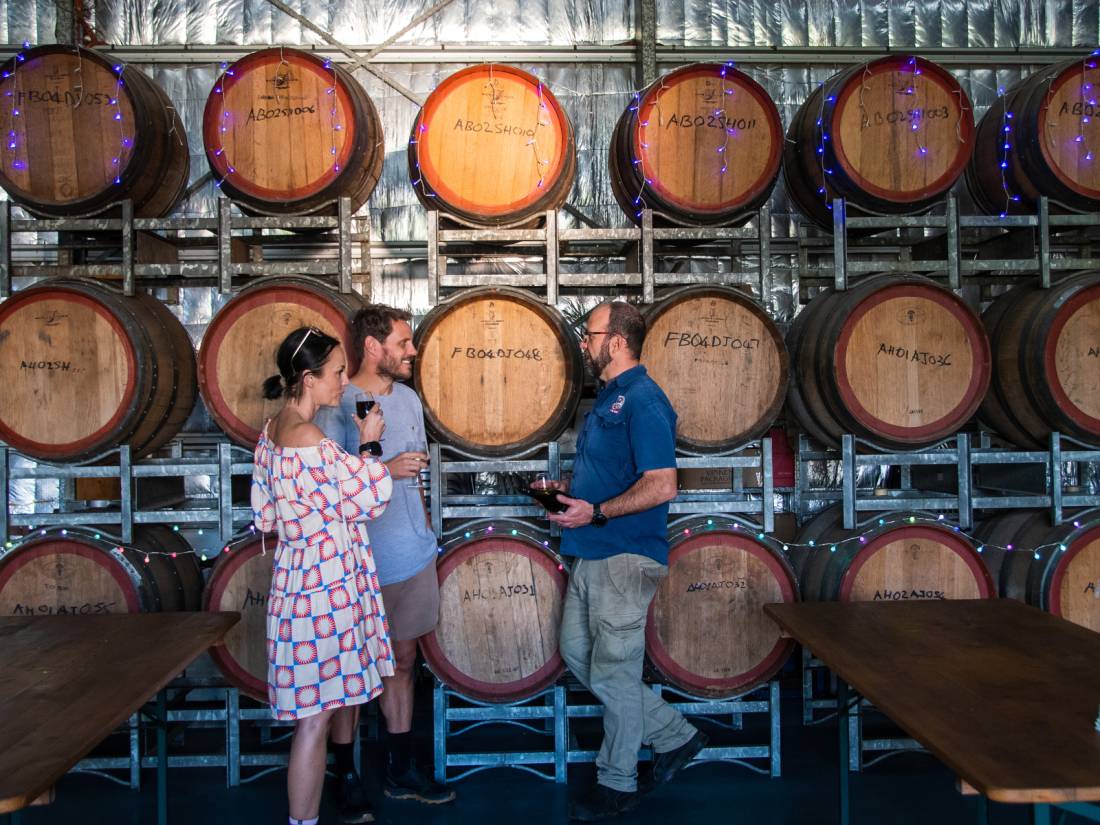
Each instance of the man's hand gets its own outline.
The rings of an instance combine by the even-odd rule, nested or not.
[[[581,499],[576,499],[559,492],[558,497],[559,501],[568,505],[565,511],[558,513],[547,513],[548,520],[566,529],[573,529],[585,526],[592,522],[594,505]]]
[[[420,471],[428,466],[429,458],[428,453],[418,452],[402,452],[391,459],[386,464],[392,478],[399,480],[416,477]]]

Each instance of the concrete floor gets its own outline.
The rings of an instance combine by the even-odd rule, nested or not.
[[[761,825],[806,825],[835,822],[837,741],[835,722],[809,728],[802,726],[793,678],[783,694],[782,777],[772,779],[731,764],[706,764],[693,766],[647,797],[643,807],[617,820],[628,823],[757,823]],[[457,825],[461,823],[522,823],[526,825],[562,825],[567,819],[568,794],[595,776],[591,765],[570,768],[570,788],[512,769],[494,769],[479,773],[454,784],[460,796],[454,804],[440,807],[385,800],[375,786],[379,822],[395,825]],[[851,779],[853,825],[948,825],[977,822],[977,801],[959,795],[951,773],[928,754],[912,753],[895,756]],[[285,773],[277,772],[236,788],[226,788],[224,769],[173,769],[168,779],[171,825],[229,825],[286,822]],[[93,776],[70,774],[59,783],[56,803],[24,813],[23,822],[32,825],[148,825],[155,822],[155,776],[147,770],[140,793]],[[993,804],[989,821],[995,825],[1023,825],[1032,821],[1029,808]],[[718,731],[718,737],[738,736],[744,745],[764,742],[764,731],[750,725],[739,735]],[[367,742],[364,758],[368,777],[376,773],[376,745]],[[337,821],[327,799],[320,818],[323,825]],[[417,714],[430,715],[430,702],[423,702]],[[1066,814],[1065,824],[1084,821]],[[592,738],[598,731],[581,731],[582,736]],[[426,759],[429,741],[422,742]]]

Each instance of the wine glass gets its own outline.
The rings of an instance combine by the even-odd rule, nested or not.
[[[358,418],[363,419],[373,407],[376,402],[373,396],[369,391],[361,390],[357,390],[354,395],[355,411]]]
[[[408,486],[413,489],[426,490],[429,488],[431,475],[430,468],[425,462],[418,474],[411,479]],[[428,450],[426,442],[419,436],[414,427],[410,438],[405,442],[404,449],[405,452],[417,452],[427,454]]]
[[[528,495],[534,498],[549,512],[563,512],[568,506],[556,498],[559,490],[559,484],[556,480],[552,479],[545,473],[539,473],[528,487]]]

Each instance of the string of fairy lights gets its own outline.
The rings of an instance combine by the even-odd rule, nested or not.
[[[728,172],[731,154],[729,150],[731,138],[736,135],[735,119],[728,116],[725,106],[725,98],[734,95],[735,89],[728,86],[731,75],[739,72],[736,62],[730,59],[719,66],[719,107],[710,112],[721,126],[723,133],[723,143],[715,149],[720,161],[719,174],[723,175]],[[670,89],[667,83],[669,75],[665,74],[644,89],[632,92],[632,101],[628,108],[632,121],[638,121],[639,130],[648,128],[653,111],[657,113],[658,123],[663,123],[664,117],[661,107],[661,95]],[[636,207],[635,218],[641,218],[643,210],[650,206],[645,198],[645,190],[653,185],[652,172],[646,169],[644,156],[634,154],[629,161],[638,169],[638,191],[632,199],[633,206]],[[647,151],[650,145],[644,140],[639,140],[640,148]],[[650,113],[642,114],[642,107],[647,107]]]
[[[18,147],[18,138],[15,126],[15,119],[21,115],[18,104],[19,94],[19,67],[26,59],[26,52],[30,47],[29,41],[24,41],[22,51],[16,55],[12,71],[4,70],[0,75],[0,79],[6,80],[11,79],[13,88],[6,91],[5,95],[11,99],[10,114],[11,119],[8,135],[7,149],[14,153]],[[17,156],[12,161],[12,167],[21,170],[25,168],[27,163]]]
[[[332,172],[338,174],[342,169],[339,161],[338,134],[343,131],[344,127],[339,118],[339,103],[337,94],[339,82],[335,65],[330,59],[325,59],[322,64],[322,68],[331,74],[331,83],[324,88],[325,96],[331,99],[328,110],[329,120],[329,153],[332,159]],[[224,99],[229,87],[235,80],[239,63],[223,62],[219,64],[221,72],[215,83],[213,92]],[[224,174],[215,174],[215,186],[220,189],[229,177],[238,173],[226,150],[223,137],[219,137],[219,144],[212,150],[216,158],[224,158]],[[279,46],[279,61],[275,73],[274,95],[276,106],[280,106],[280,77],[289,77],[290,65],[285,56],[284,47]],[[232,121],[232,112],[223,106],[222,122],[218,124],[218,135],[222,136],[228,134]]]
[[[725,108],[719,108],[714,111],[715,118],[726,118],[719,121],[723,126],[723,145],[717,148],[718,154],[722,155],[722,164],[719,170],[720,174],[724,174],[728,171],[729,158],[727,151],[729,147],[730,138],[735,134],[735,126],[729,125],[732,118],[727,118]],[[726,86],[726,79],[729,72],[736,69],[736,63],[731,60],[723,64],[720,70],[720,83],[721,99],[724,107],[724,98],[733,95],[735,90]]]
[[[631,163],[639,169],[640,181],[638,194],[633,198],[633,205],[638,208],[635,214],[635,218],[640,218],[643,212],[649,205],[646,201],[644,195],[646,187],[652,185],[652,181],[645,169],[643,158],[639,157],[633,157]],[[654,100],[652,109],[656,111],[659,123],[664,119],[660,106],[661,93],[667,88],[666,83],[667,75],[662,75],[658,81],[658,87],[654,94]],[[642,118],[640,112],[642,103],[641,98],[646,89],[633,92],[633,100],[629,109],[632,113],[632,120]],[[646,119],[638,124],[643,128],[647,128],[650,120]],[[646,150],[649,146],[647,142],[641,141],[641,149]]]
[[[25,63],[32,46],[29,41],[23,40],[21,51],[15,55],[11,70],[6,69],[0,72],[0,81],[11,81],[10,87],[4,92],[4,96],[10,99],[9,115],[10,119],[5,144],[6,151],[15,154],[11,161],[12,168],[24,171],[27,167],[27,160],[19,154],[19,135],[15,119],[23,117],[20,101],[21,66]],[[126,66],[121,63],[112,66],[111,70],[115,76],[115,88],[108,99],[108,105],[114,109],[110,119],[117,124],[119,148],[111,157],[113,182],[116,186],[122,183],[122,162],[127,150],[133,146],[133,137],[128,134],[122,111],[122,101],[125,83],[124,75]],[[75,87],[80,93],[71,104],[74,109],[83,103],[83,70],[84,48],[76,44],[73,48],[78,61],[75,72],[78,76]]]
[[[1095,157],[1093,150],[1086,142],[1084,127],[1090,123],[1096,112],[1097,101],[1093,83],[1088,81],[1087,72],[1097,68],[1097,59],[1100,55],[1099,48],[1082,58],[1080,81],[1078,85],[1078,124],[1073,143],[1079,145],[1078,154],[1085,162],[1091,163]],[[1011,92],[999,85],[997,91],[1001,112],[1001,131],[1003,138],[999,163],[1001,183],[1005,198],[1003,207],[999,214],[1000,219],[1008,216],[1013,204],[1021,201],[1021,196],[1010,188],[1008,170],[1011,164],[1015,125],[1015,113],[1009,109],[1009,99]],[[1046,101],[1051,101],[1053,94],[1053,85],[1061,73],[1051,72],[1047,79]]]
[[[763,531],[756,526],[719,515],[707,516],[689,526],[676,528],[670,537],[672,547],[682,540],[712,532],[726,532],[744,535],[788,555],[802,550],[833,554],[861,548],[872,540],[900,529],[917,526],[932,526],[947,530],[968,541],[979,555],[994,551],[1002,553],[1029,554],[1037,561],[1042,561],[1052,553],[1065,553],[1079,536],[1100,524],[1096,514],[1086,519],[1076,518],[1071,522],[1073,530],[1061,538],[1031,547],[1022,547],[1013,542],[999,543],[982,539],[978,533],[966,531],[959,524],[949,521],[944,514],[900,513],[873,519],[860,530],[850,531],[844,538],[824,540],[785,541]],[[211,560],[211,552],[204,550],[157,550],[146,546],[125,543],[92,528],[32,528],[25,536],[5,542],[5,554],[27,545],[51,538],[91,539],[118,554],[133,554],[149,565],[154,557],[177,558],[182,555],[193,555],[203,562]],[[473,542],[489,538],[516,538],[541,547],[556,557],[552,542],[531,525],[529,531],[525,522],[503,519],[498,522],[472,525],[458,531],[447,547],[439,546],[438,553],[443,555]],[[253,548],[256,537],[265,538],[252,524],[247,529],[230,538],[213,556],[228,555]],[[177,535],[184,528],[176,523],[170,527]],[[261,555],[267,555],[266,542],[261,540]],[[195,532],[200,538],[205,532],[200,527]]]
[[[820,174],[820,183],[816,192],[822,196],[826,209],[832,211],[833,188],[829,181],[836,171],[831,167],[835,160],[827,148],[832,145],[831,130],[836,112],[833,106],[838,99],[837,92],[842,84],[849,83],[847,73],[840,73],[819,84],[820,94],[815,124],[816,137],[815,148]],[[918,155],[926,161],[929,157],[929,150],[922,136],[925,124],[929,119],[927,109],[929,84],[918,85],[918,80],[924,73],[921,63],[915,55],[905,57],[903,66],[895,72],[911,76],[895,93],[913,98],[914,105],[909,108],[909,131],[914,135]],[[869,121],[864,96],[868,86],[868,78],[873,76],[871,64],[865,64],[858,88],[858,101],[861,123]],[[951,91],[959,98],[958,113],[954,127],[958,141],[962,143],[961,124],[965,108],[963,92],[960,88]]]
[[[1002,141],[999,162],[1004,203],[998,217],[1005,218],[1022,196],[1012,190],[1009,173],[1014,137],[1014,114],[1009,107],[1005,88],[999,85],[996,90],[1000,104]],[[25,40],[10,69],[3,72],[0,79],[13,81],[4,93],[9,99],[11,120],[5,143],[6,150],[13,155],[10,162],[14,169],[24,170],[28,161],[19,154],[20,138],[15,119],[23,115],[19,102],[19,70],[32,46]],[[1074,142],[1081,145],[1080,156],[1085,163],[1095,158],[1094,149],[1086,143],[1085,130],[1095,115],[1096,95],[1086,73],[1096,68],[1100,48],[1082,58],[1081,79],[1078,90],[1078,127]],[[828,160],[827,145],[831,139],[825,116],[827,105],[837,101],[827,79],[819,84],[822,92],[816,125],[818,129],[817,152],[821,177],[818,193],[822,196],[828,209],[832,208],[829,181],[834,171]],[[126,131],[121,101],[125,82],[125,65],[113,65],[117,85],[108,103],[115,108],[111,116],[118,125],[119,149],[111,158],[115,185],[122,182],[121,168],[124,154],[133,144],[133,138]],[[329,153],[333,159],[333,172],[340,173],[338,135],[345,127],[340,121],[337,101],[338,79],[332,60],[324,60],[324,69],[332,74],[331,84],[325,88],[326,95],[332,98],[329,114],[330,138]],[[633,200],[639,210],[647,207],[645,189],[653,183],[640,157],[632,162],[641,169],[639,190]],[[550,162],[541,156],[537,135],[527,142],[532,148],[540,189],[545,185],[545,168]],[[728,171],[730,138],[734,136],[734,128],[727,125],[723,142],[716,150],[721,157],[720,174]],[[213,92],[221,96],[235,75],[234,66],[224,62]],[[547,108],[542,80],[536,87],[539,111],[536,129],[551,125],[543,116]],[[238,172],[230,159],[226,158],[224,174],[215,177],[215,185],[220,188],[226,179]],[[724,87],[729,71],[742,71],[733,60],[724,63],[721,72],[724,95],[734,91]],[[766,73],[765,83],[804,87],[803,81],[788,81]],[[923,73],[916,56],[908,56],[905,62],[914,79]],[[224,135],[229,131],[232,113],[227,110],[222,113],[224,122],[218,125],[218,133]],[[428,197],[435,197],[424,186],[417,153],[417,178],[413,182]],[[644,91],[634,91],[630,111],[638,113]],[[926,117],[912,119],[910,130],[919,134]],[[914,82],[900,92],[920,97]],[[217,158],[227,154],[223,143],[212,150]],[[929,150],[923,142],[918,141],[918,154],[927,157]],[[655,94],[656,106],[665,88],[663,78]],[[624,92],[583,91],[583,96]],[[971,86],[987,88],[985,84],[971,78]],[[420,123],[420,135],[427,131],[427,123]],[[580,96],[582,92],[561,87]],[[410,142],[416,144],[420,136],[414,136]],[[76,54],[81,57],[81,47],[76,46]],[[861,84],[860,103],[863,107]]]

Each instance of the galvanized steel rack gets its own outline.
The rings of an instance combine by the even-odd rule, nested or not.
[[[222,543],[227,543],[252,520],[251,506],[233,507],[231,477],[252,475],[252,453],[221,439],[198,454],[185,454],[182,443],[177,439],[170,448],[177,455],[167,458],[155,458],[134,462],[128,444],[107,452],[84,464],[50,464],[24,457],[9,447],[0,445],[0,543],[9,541],[14,527],[27,529],[84,525],[103,527],[118,525],[117,539],[124,543],[132,542],[134,524],[163,523],[216,528]],[[140,479],[181,478],[205,474],[216,480],[217,498],[204,507],[186,507],[176,506],[145,509],[138,506],[134,483]],[[58,479],[62,482],[61,513],[12,513],[9,481],[17,479]],[[120,495],[118,507],[69,509],[74,497],[71,488],[73,480],[86,478],[119,478]],[[26,461],[12,462],[17,455]]]
[[[534,696],[512,703],[489,703],[466,696],[437,680],[434,692],[434,736],[435,774],[438,781],[453,781],[491,767],[513,766],[564,783],[567,763],[593,761],[594,753],[569,747],[568,719],[599,716],[603,709],[590,703],[574,704],[561,681]],[[434,533],[444,539],[460,536],[472,526],[494,520],[544,518],[545,510],[522,494],[447,494],[447,476],[474,473],[543,473],[556,480],[572,468],[572,458],[564,458],[560,442],[552,441],[510,457],[487,459],[435,443],[430,444],[431,478],[427,495]],[[670,505],[670,527],[681,517],[701,514],[755,516],[766,533],[774,528],[771,439],[763,438],[724,455],[677,455],[677,468],[714,468],[758,471],[764,488],[746,491],[735,471],[730,491],[682,491]],[[771,682],[766,699],[753,699],[743,696],[720,700],[700,700],[663,685],[650,685],[656,692],[671,691],[686,701],[673,705],[683,713],[709,718],[730,716],[730,727],[738,727],[743,713],[769,713],[771,734],[767,745],[707,748],[699,755],[702,760],[735,762],[775,777],[780,773],[778,682]],[[476,728],[493,724],[515,725],[533,734],[553,738],[544,747],[525,750],[457,752],[452,749],[453,740]],[[747,761],[767,759],[766,769]],[[556,525],[551,525],[550,536],[561,535]],[[467,769],[452,775],[453,768]]]
[[[737,228],[719,227],[654,227],[654,213],[648,209],[642,210],[641,225],[621,228],[563,228],[556,210],[544,212],[542,225],[536,228],[500,229],[444,228],[438,210],[427,211],[428,300],[431,305],[438,303],[448,289],[482,286],[511,286],[545,291],[547,303],[555,305],[562,290],[588,288],[609,290],[640,287],[644,303],[653,303],[657,286],[738,282],[747,278],[755,279],[762,296],[769,267],[771,251],[770,213],[765,205],[747,226]],[[722,247],[733,263],[740,257],[742,245],[753,248],[760,262],[755,270],[720,273],[670,273],[656,271],[656,262],[666,255],[684,256],[684,250],[661,251],[660,241],[686,241],[709,242]],[[503,275],[448,273],[448,259],[458,252],[502,255],[506,249],[513,255],[541,256],[545,262],[544,272],[531,274],[509,273]],[[625,258],[626,272],[563,272],[560,266],[562,257]]]
[[[234,687],[195,685],[182,677],[168,687],[169,692],[184,696],[196,689],[215,696],[202,701],[187,700],[182,707],[167,708],[167,724],[224,730],[224,748],[218,752],[167,756],[168,768],[225,768],[227,788],[246,784],[274,771],[286,768],[290,755],[283,750],[268,752],[246,752],[242,743],[242,722],[259,727],[261,744],[273,744],[292,731],[292,723],[274,720],[267,707],[241,707],[240,691]],[[71,771],[92,774],[135,789],[140,788],[142,768],[157,768],[158,760],[155,755],[148,755],[142,747],[143,720],[135,713],[119,731],[127,735],[128,751],[125,756],[102,756],[86,758],[78,762]]]
[[[1043,287],[1049,287],[1055,273],[1100,268],[1100,258],[1093,255],[1093,246],[1100,241],[1100,213],[1051,215],[1047,197],[1041,196],[1037,215],[960,215],[955,197],[949,194],[943,203],[943,213],[912,216],[847,217],[844,199],[834,199],[832,248],[818,247],[817,254],[832,255],[832,265],[811,267],[807,253],[813,248],[800,243],[800,277],[805,281],[831,279],[834,289],[845,290],[851,276],[889,272],[913,272],[946,279],[950,289],[960,289],[965,279],[996,274],[994,282],[1005,283],[1008,278],[1038,274]],[[851,240],[850,233],[864,231],[900,230],[901,234],[914,229],[914,236],[898,240],[879,238]],[[890,243],[895,259],[853,260],[855,254],[882,254],[882,243]],[[1076,229],[1077,236],[1065,234]]]
[[[107,216],[72,218],[13,218],[11,201],[0,202],[0,298],[11,295],[13,278],[55,276],[119,280],[125,295],[133,295],[137,286],[213,285],[226,294],[240,287],[242,278],[278,275],[310,275],[329,279],[343,293],[351,292],[353,283],[369,284],[371,273],[369,212],[365,209],[353,216],[349,197],[339,199],[335,216],[250,216],[233,214],[231,201],[219,197],[217,217],[134,218],[131,200],[109,209]],[[102,252],[118,259],[107,263],[75,264],[64,261],[75,250],[59,243],[15,250],[12,235],[21,232],[48,233],[97,233]],[[176,262],[143,262],[139,249],[142,240],[168,253]],[[280,260],[263,260],[264,253],[281,247]],[[284,234],[296,230],[329,233],[318,236]],[[56,249],[55,260],[42,259],[44,251]],[[193,260],[179,261],[179,250],[187,250]]]
[[[597,752],[573,747],[575,736],[570,728],[570,719],[602,718],[603,706],[589,702],[570,703],[569,690],[560,682],[531,697],[512,703],[489,703],[467,697],[437,681],[434,693],[434,774],[438,782],[458,781],[480,771],[496,767],[513,767],[559,783],[567,782],[567,764],[594,762]],[[723,762],[735,764],[774,778],[781,775],[779,680],[772,681],[743,695],[720,699],[701,699],[660,684],[647,685],[658,695],[670,694],[683,700],[670,702],[684,716],[696,717],[728,730],[742,730],[745,714],[768,714],[768,743],[755,745],[715,746],[702,749],[695,762]],[[550,748],[482,752],[456,752],[448,747],[459,736],[491,723],[515,726],[543,739]],[[652,750],[643,747],[643,758],[652,758]],[[451,768],[465,768],[453,774]]]
[[[961,529],[973,527],[975,510],[1034,508],[1049,509],[1053,526],[1067,521],[1067,510],[1092,510],[1100,507],[1100,495],[1084,495],[1073,491],[1076,479],[1066,473],[1066,465],[1100,462],[1100,448],[1084,444],[1058,433],[1052,433],[1048,450],[1022,450],[992,447],[988,433],[977,434],[978,446],[973,446],[970,433],[959,433],[941,444],[923,450],[880,452],[872,444],[845,433],[840,451],[818,448],[803,434],[797,442],[795,468],[796,482],[792,497],[792,510],[801,518],[811,514],[813,502],[842,502],[844,515],[843,528],[852,530],[868,522],[859,518],[859,513],[874,513],[873,519],[885,511],[916,510],[955,514]],[[1026,494],[1007,489],[997,490],[997,476],[1024,465],[1037,466],[1045,480],[1042,488]],[[842,489],[808,489],[806,464],[811,461],[840,461]],[[858,467],[898,466],[901,482],[897,490],[857,488]],[[913,467],[952,467],[928,490],[913,485]]]
[[[573,457],[563,458],[560,443],[554,440],[511,457],[486,459],[435,442],[429,446],[431,475],[427,497],[434,532],[441,537],[462,532],[466,520],[521,518],[542,518],[546,511],[523,494],[450,494],[446,492],[448,475],[468,473],[545,473],[550,479],[560,479],[563,473],[572,469]],[[740,473],[733,473],[729,491],[706,491],[682,490],[669,505],[670,516],[721,514],[758,517],[764,532],[774,530],[774,506],[771,438],[765,438],[747,443],[728,453],[702,456],[677,452],[677,469],[714,469],[751,470],[759,473],[764,485],[759,489],[744,488]]]

